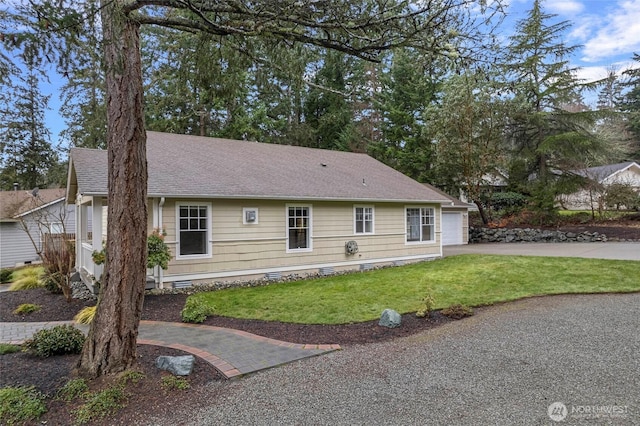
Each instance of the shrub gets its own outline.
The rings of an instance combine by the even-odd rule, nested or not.
[[[165,271],[168,267],[168,263],[171,258],[171,255],[169,247],[164,241],[164,237],[166,233],[163,229],[162,233],[159,229],[155,229],[148,237],[147,242],[147,249],[148,253],[147,268],[152,268],[159,266]]]
[[[70,325],[61,325],[48,329],[44,329],[37,332],[28,340],[24,344],[25,351],[29,352],[41,357],[48,357],[53,355],[70,354],[77,354],[81,352],[85,337],[81,331]]]
[[[416,316],[420,318],[429,317],[430,316],[435,304],[435,300],[431,290],[429,289],[423,299],[421,306],[416,313]]]
[[[0,270],[0,283],[6,283],[11,282],[13,273],[12,269],[4,268]]]
[[[84,424],[92,420],[101,419],[106,417],[114,413],[125,405],[126,397],[123,386],[120,385],[102,390],[98,392],[87,395],[87,401],[77,409],[73,411],[77,424]]]
[[[89,307],[85,307],[74,316],[74,320],[79,324],[89,324],[93,321],[96,312],[97,306],[91,306]]]
[[[87,384],[85,380],[81,378],[77,378],[69,381],[61,388],[57,391],[56,398],[69,402],[79,397],[83,397],[87,395],[89,389]]]
[[[13,353],[21,351],[21,350],[20,346],[11,344],[4,343],[0,343],[0,355],[10,354]]]
[[[42,282],[39,277],[31,275],[27,275],[20,278],[14,281],[9,288],[9,291],[19,291],[32,289],[42,287]]]
[[[42,307],[40,305],[25,303],[27,304],[21,304],[12,312],[16,315],[26,315],[35,312],[39,311]]]
[[[471,316],[475,313],[472,308],[468,306],[459,304],[454,304],[442,310],[441,314],[450,318],[457,320],[466,317]]]
[[[172,375],[168,375],[161,378],[161,387],[167,391],[176,390],[185,390],[190,388],[190,384],[188,380],[183,377],[179,377]]]
[[[57,287],[64,295],[68,302],[72,297],[70,278],[74,266],[75,258],[75,246],[73,242],[66,239],[66,235],[60,235],[55,237],[50,238],[42,253],[42,257],[47,275],[47,280],[50,281],[49,288],[53,288]]]
[[[8,387],[0,389],[0,423],[8,425],[20,424],[37,419],[46,412],[46,407],[43,395],[36,391],[34,387]]]
[[[197,299],[190,297],[187,300],[184,308],[181,312],[182,321],[190,323],[201,323],[205,321],[209,313],[208,310],[208,306],[203,302]]]
[[[63,291],[58,282],[55,278],[50,275],[48,275],[48,276],[44,278],[43,283],[44,288],[53,294],[63,294]]]

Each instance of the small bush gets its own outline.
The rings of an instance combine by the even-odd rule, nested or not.
[[[14,353],[21,351],[21,347],[17,345],[10,344],[4,343],[0,343],[0,355],[2,355]]]
[[[95,393],[89,394],[86,402],[77,409],[73,411],[77,424],[84,424],[93,420],[102,419],[114,413],[125,405],[127,396],[122,386],[115,386]]]
[[[32,387],[8,387],[0,389],[0,424],[10,425],[21,424],[37,419],[46,412],[46,406],[44,400],[44,396],[38,392]]]
[[[97,306],[91,306],[89,307],[85,307],[74,316],[74,320],[79,324],[89,324],[93,321],[96,312]]]
[[[77,354],[81,352],[84,343],[85,337],[81,331],[70,325],[61,325],[48,329],[44,329],[37,332],[28,340],[23,344],[25,351],[29,352],[41,357],[48,357],[53,355],[70,354]]]
[[[87,384],[85,380],[81,378],[76,378],[78,379],[73,379],[67,382],[63,387],[59,389],[55,398],[69,402],[77,398],[86,396],[89,389]]]
[[[63,291],[55,277],[49,275],[43,279],[43,287],[51,293],[54,294],[63,294]]]
[[[161,383],[162,388],[167,391],[176,390],[185,390],[190,388],[190,384],[188,380],[183,377],[179,377],[172,375],[167,375],[162,378]]]
[[[13,314],[18,315],[27,315],[31,313],[39,311],[42,307],[39,305],[26,303],[18,306],[13,312]]]
[[[0,269],[0,283],[6,283],[11,282],[12,278],[13,272],[11,269],[3,268],[4,269]]]
[[[435,304],[435,300],[433,296],[431,291],[428,291],[423,299],[422,304],[416,313],[416,316],[420,318],[430,317],[433,310]]]
[[[466,317],[474,315],[474,312],[472,308],[468,306],[459,304],[454,304],[442,310],[441,313],[443,315],[456,320]]]
[[[208,306],[203,302],[198,299],[196,299],[189,297],[186,302],[185,307],[181,312],[182,321],[189,323],[201,323],[205,321],[209,313],[208,310]]]
[[[42,287],[42,281],[36,276],[27,275],[16,280],[9,286],[9,291],[19,291],[32,289]]]

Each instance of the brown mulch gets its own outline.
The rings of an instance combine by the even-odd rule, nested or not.
[[[90,423],[97,425],[123,425],[140,424],[151,415],[160,415],[174,411],[178,407],[197,407],[206,403],[216,391],[206,385],[213,381],[225,381],[222,375],[209,364],[197,357],[193,373],[188,378],[191,389],[167,391],[161,387],[162,377],[170,374],[155,368],[155,359],[160,355],[184,355],[181,351],[168,348],[144,345],[138,345],[138,364],[145,377],[142,381],[127,388],[129,396],[126,407],[108,418]],[[378,326],[376,321],[344,325],[304,325],[246,320],[213,316],[208,318],[203,324],[237,329],[280,340],[296,343],[333,344],[350,345],[384,341],[413,334],[451,320],[435,312],[430,319],[419,319],[413,314],[403,315],[401,328],[389,329]],[[78,359],[77,355],[54,356],[49,358],[39,358],[22,352],[0,356],[0,388],[10,386],[32,386],[50,397],[47,402],[48,412],[33,424],[65,425],[74,423],[72,412],[82,401],[67,403],[53,398],[60,387],[74,377],[74,368]],[[62,295],[53,295],[44,289],[0,293],[0,322],[36,321],[58,321],[71,320],[79,310],[95,303],[75,300],[67,304]],[[146,295],[142,319],[158,321],[180,321],[180,313],[184,305],[187,295]],[[22,303],[38,304],[42,307],[40,311],[20,316],[13,314],[14,309]],[[107,388],[111,383],[108,379],[92,382],[91,388],[97,390]]]

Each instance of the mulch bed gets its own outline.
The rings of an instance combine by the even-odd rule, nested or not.
[[[161,378],[169,373],[155,369],[155,359],[160,355],[185,355],[181,350],[145,345],[138,345],[138,368],[146,375],[142,381],[127,388],[129,395],[126,407],[107,419],[96,421],[90,424],[99,426],[141,424],[151,415],[169,413],[177,407],[197,407],[206,403],[216,391],[206,385],[213,381],[225,381],[224,377],[209,364],[197,358],[193,373],[189,377],[190,389],[167,391],[161,385]],[[421,319],[412,314],[403,315],[401,327],[390,329],[378,326],[376,321],[343,325],[303,325],[238,319],[215,316],[209,317],[203,324],[233,328],[275,339],[296,343],[333,344],[349,345],[385,341],[413,334],[451,320],[435,312],[430,319]],[[47,401],[48,412],[33,424],[65,425],[74,423],[72,412],[80,402],[67,403],[53,398],[60,387],[74,377],[74,368],[78,360],[78,355],[55,356],[48,358],[39,358],[22,352],[0,356],[0,388],[10,386],[32,386],[52,398]],[[91,306],[96,302],[75,300],[67,303],[62,295],[53,295],[44,289],[0,293],[0,322],[43,321],[59,321],[72,320],[74,315],[85,306]],[[180,313],[185,303],[187,294],[170,295],[146,295],[142,318],[144,320],[181,322]],[[16,315],[12,312],[22,303],[32,303],[42,306],[41,310],[27,315]],[[91,388],[97,390],[107,388],[115,378],[93,381]]]

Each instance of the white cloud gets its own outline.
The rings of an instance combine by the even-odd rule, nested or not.
[[[614,70],[619,77],[623,72],[630,69],[639,68],[640,66],[637,62],[629,60],[627,61],[616,62],[610,65],[604,66],[592,66],[582,67],[577,71],[576,76],[586,82],[594,82],[606,78],[610,69]]]
[[[549,0],[543,4],[544,9],[545,9],[552,13],[561,14],[578,14],[582,12],[585,8],[583,4],[579,1],[573,0]]]
[[[584,54],[582,59],[586,62],[595,62],[601,59],[640,50],[640,0],[626,0],[620,2],[616,8],[609,9],[607,14],[601,18],[602,24],[593,37],[584,43]]]

